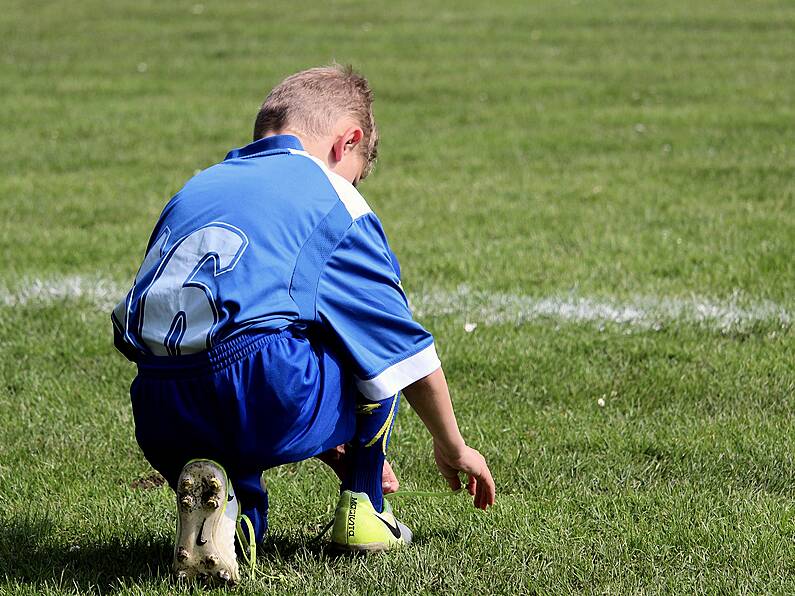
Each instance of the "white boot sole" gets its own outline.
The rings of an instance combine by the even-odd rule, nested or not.
[[[187,464],[183,469],[178,480],[177,491],[178,527],[174,553],[173,569],[177,580],[189,582],[198,580],[208,585],[234,585],[239,581],[240,575],[234,547],[235,521],[237,514],[237,502],[224,472],[217,464],[208,460],[196,460]]]

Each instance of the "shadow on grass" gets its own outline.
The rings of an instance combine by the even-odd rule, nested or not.
[[[317,534],[308,535],[302,532],[284,531],[270,531],[266,541],[257,548],[257,559],[259,564],[266,564],[270,562],[289,564],[294,561],[307,558],[329,561],[339,561],[343,564],[346,559],[358,559],[372,555],[364,551],[345,551],[335,548],[331,543],[331,534],[327,531]],[[435,540],[453,543],[463,542],[470,531],[465,525],[458,524],[449,527],[425,529],[415,534],[412,543],[417,546],[423,546]]]
[[[111,537],[106,540],[79,539],[63,540],[59,535],[57,520],[45,514],[32,514],[0,519],[0,589],[5,584],[29,586],[37,591],[45,586],[61,586],[67,590],[88,593],[110,594],[129,590],[130,584],[149,584],[170,581],[170,568],[174,545],[170,538],[143,534],[129,534]],[[329,548],[330,535],[326,533],[311,540],[302,532],[276,531],[258,550],[259,564],[278,561],[288,565],[300,558],[333,559],[339,554]]]
[[[58,536],[57,522],[45,514],[32,515],[0,519],[0,587],[3,582],[33,587],[58,586],[81,592],[108,594],[129,590],[130,583],[169,582],[173,543],[169,538],[142,534],[131,534],[111,537],[104,541],[86,539],[65,541]],[[361,554],[339,552],[330,546],[330,532],[308,536],[305,532],[283,531],[272,532],[264,544],[258,548],[258,564],[278,563],[289,565],[306,558],[344,563],[345,559],[360,558]],[[459,529],[449,528],[426,533],[414,541],[420,544],[434,538],[441,538],[454,541],[462,538]]]
[[[330,547],[330,534],[327,530],[320,534],[315,534],[308,537],[305,533],[286,530],[276,530],[270,529],[266,540],[257,548],[257,558],[259,563],[266,563],[270,561],[279,561],[283,563],[289,563],[299,557],[310,557],[318,559],[334,556],[334,552]]]
[[[169,540],[142,535],[131,535],[111,538],[106,541],[59,541],[57,528],[48,516],[27,516],[0,520],[0,578],[20,584],[35,586],[44,584],[64,586],[84,592],[112,593],[124,588],[125,580],[135,581],[168,576],[173,546]]]

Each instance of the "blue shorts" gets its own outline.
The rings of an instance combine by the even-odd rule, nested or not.
[[[192,458],[210,458],[224,465],[238,493],[248,484],[257,484],[262,471],[282,464],[306,459],[352,439],[355,428],[355,404],[358,393],[352,375],[343,371],[341,362],[322,342],[312,341],[296,332],[288,330],[282,332],[245,334],[227,341],[206,352],[178,357],[151,357],[138,361],[138,374],[130,388],[136,429],[136,438],[146,458],[174,487],[182,466]]]

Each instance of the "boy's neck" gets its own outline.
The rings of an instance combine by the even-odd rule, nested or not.
[[[363,163],[358,154],[353,148],[361,139],[362,131],[352,119],[346,116],[337,121],[328,135],[320,136],[311,136],[288,127],[275,131],[267,131],[263,138],[278,135],[291,135],[298,138],[306,152],[324,163],[328,169],[338,174],[356,186],[363,170]]]
[[[296,137],[300,142],[306,152],[322,161],[328,166],[330,150],[333,143],[330,138],[319,138],[310,137],[300,132],[287,128],[277,131],[269,131],[265,133],[264,138],[280,135],[290,135]]]

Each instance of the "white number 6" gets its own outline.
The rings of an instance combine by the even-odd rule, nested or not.
[[[176,243],[160,262],[151,284],[142,294],[140,303],[139,336],[155,355],[178,355],[201,351],[211,347],[213,332],[219,321],[219,314],[212,288],[198,279],[198,275],[206,266],[209,261],[213,262],[212,270],[213,278],[232,271],[248,246],[248,239],[243,231],[226,223],[214,222],[193,232]],[[156,242],[144,262],[155,260],[164,243]]]

